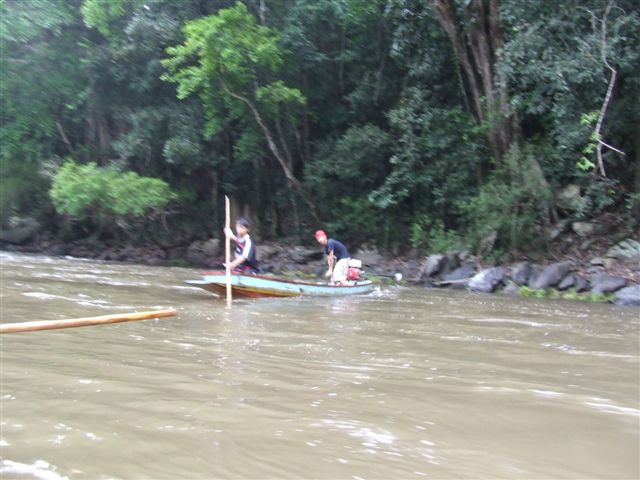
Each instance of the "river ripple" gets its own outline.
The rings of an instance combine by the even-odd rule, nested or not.
[[[2,322],[69,318],[171,307],[178,309],[177,317],[93,327],[1,335],[0,447],[2,479],[209,479],[308,478],[327,479],[468,478],[587,478],[634,479],[640,476],[639,314],[635,308],[388,286],[360,297],[240,300],[230,309],[212,295],[183,283],[198,276],[197,270],[140,266],[0,253],[2,264],[0,297]]]

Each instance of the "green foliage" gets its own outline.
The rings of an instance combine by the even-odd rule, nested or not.
[[[27,2],[19,0],[11,0],[0,3],[0,146],[0,207],[3,224],[10,215],[26,215],[35,217],[48,227],[55,223],[50,217],[52,209],[47,196],[49,181],[41,173],[49,162],[57,157],[59,152],[56,143],[65,127],[64,118],[72,115],[83,87],[78,74],[78,54],[77,37],[69,27],[77,21],[73,3],[60,0],[35,0]]]
[[[523,286],[519,288],[518,293],[522,296],[526,297],[539,298],[544,298],[548,295],[548,291],[544,289],[534,289],[527,286]]]
[[[593,178],[583,179],[584,184],[582,200],[580,203],[580,209],[576,212],[579,217],[586,218],[598,216],[606,211],[612,206],[622,202],[622,193],[619,182],[616,180],[598,177],[594,179]]]
[[[168,162],[173,164],[180,165],[184,168],[188,165],[193,163],[204,156],[202,144],[187,136],[175,136],[165,141],[163,149],[163,155]]]
[[[213,114],[210,108],[217,98],[223,96],[227,102],[241,101],[237,96],[264,101],[270,107],[283,103],[300,103],[305,101],[299,90],[288,87],[280,80],[269,82],[263,81],[267,75],[277,73],[283,64],[285,52],[278,44],[279,37],[276,32],[257,23],[244,4],[238,2],[234,7],[221,10],[215,15],[201,18],[188,23],[184,27],[185,42],[181,45],[166,48],[170,57],[161,61],[167,70],[162,79],[178,83],[178,98],[185,98],[194,93],[200,94],[206,110]],[[197,59],[198,65],[192,64]]]
[[[389,135],[383,130],[373,125],[365,125],[360,127],[355,126],[346,131],[336,142],[329,141],[322,146],[317,156],[308,167],[306,173],[306,179],[313,188],[318,190],[317,195],[325,193],[327,198],[332,197],[340,197],[339,193],[349,194],[345,187],[357,192],[365,191],[373,188],[383,180],[386,174],[385,161],[390,152],[392,141]]]
[[[65,0],[3,0],[0,4],[0,39],[5,47],[4,42],[29,42],[48,32],[58,36],[69,22],[73,22],[72,6]]]
[[[625,216],[629,219],[626,223],[629,229],[633,229],[640,226],[640,192],[635,193],[630,193],[626,195],[625,202]]]
[[[592,160],[596,151],[600,139],[597,133],[595,131],[591,134],[589,143],[582,149],[582,155],[577,163],[577,167],[582,171],[590,171],[595,167],[595,163]],[[596,111],[582,114],[579,124],[589,126],[591,129],[595,125],[599,115],[599,112]]]
[[[319,149],[318,153],[305,169],[305,179],[326,217],[331,219],[327,226],[330,230],[341,234],[341,238],[359,242],[375,240],[382,241],[388,228],[392,225],[393,221],[371,202],[367,194],[383,181],[386,174],[386,160],[391,149],[392,141],[388,134],[379,128],[372,125],[367,125],[360,127],[353,127],[335,142],[327,141]]]
[[[261,234],[276,236],[316,225],[296,201],[264,134],[265,128],[318,207],[323,225],[346,241],[402,249],[412,246],[440,250],[470,245],[484,253],[483,244],[496,236],[491,255],[539,246],[554,203],[550,191],[577,183],[583,196],[576,217],[588,218],[611,212],[621,227],[633,228],[640,216],[637,173],[640,82],[640,16],[636,0],[614,0],[607,19],[603,16],[610,0],[571,2],[502,0],[498,25],[505,36],[497,63],[489,66],[504,83],[514,130],[514,149],[500,165],[491,158],[486,138],[495,117],[476,123],[464,72],[431,3],[418,0],[305,0],[264,2],[219,0],[0,0],[0,206],[3,222],[11,215],[32,215],[53,231],[58,220],[47,192],[51,181],[44,173],[62,157],[74,158],[78,169],[92,164],[113,167],[95,168],[95,178],[62,202],[87,225],[135,238],[133,227],[124,233],[113,221],[132,223],[143,208],[160,200],[138,198],[114,178],[118,175],[140,188],[139,180],[120,171],[161,179],[184,199],[180,219],[170,218],[176,228],[162,238],[169,243],[219,230],[221,193],[230,192],[262,223]],[[600,48],[619,76],[598,138],[594,134],[610,75],[602,60]],[[594,170],[596,147],[601,139],[625,152],[625,156],[603,148],[607,178],[599,178]],[[465,29],[480,20],[465,2],[455,2]],[[96,199],[108,184],[98,178],[110,178],[112,198]]]
[[[257,157],[258,159],[262,155],[263,141],[262,136],[254,130],[250,129],[246,129],[242,133],[234,145],[234,156],[238,163],[242,164],[245,168],[253,163]]]
[[[263,148],[267,146],[282,167],[286,154],[289,171],[288,176],[295,176],[297,166],[296,158],[290,152],[294,151],[300,112],[299,108],[307,102],[300,90],[289,85],[281,78],[287,52],[280,44],[280,37],[275,30],[259,24],[244,4],[238,2],[232,7],[219,10],[216,14],[193,20],[184,26],[184,43],[165,49],[170,57],[161,61],[167,72],[161,78],[177,84],[177,97],[183,99],[196,94],[202,103],[206,121],[203,135],[210,141],[229,141],[229,136],[222,140],[221,136],[233,132],[231,137],[241,145],[231,145],[231,151],[242,154],[240,160],[246,160],[247,151],[256,151],[255,134],[260,131]],[[262,173],[269,177],[260,183],[257,173],[251,175],[247,169],[231,168],[225,174],[229,183],[238,184],[247,183],[243,177],[254,176],[256,193],[269,192],[279,181],[288,188],[290,181],[282,182],[284,176],[277,170]],[[255,166],[264,166],[268,161],[263,153],[251,163]],[[248,200],[258,207],[261,199],[256,194]]]
[[[456,213],[451,210],[454,198],[460,195],[464,196],[464,190],[473,185],[477,159],[482,150],[483,142],[472,128],[472,118],[458,109],[443,109],[432,106],[432,99],[416,89],[412,89],[409,94],[389,115],[392,128],[399,135],[396,150],[389,160],[391,171],[384,182],[371,196],[372,201],[383,208],[407,203],[414,204],[412,210],[420,210],[435,218],[444,219],[445,215],[449,216]]]
[[[50,196],[57,211],[79,220],[91,218],[103,221],[120,217],[140,218],[158,211],[177,198],[163,180],[139,176],[133,172],[119,172],[113,168],[100,168],[94,163],[80,165],[72,161],[67,161],[59,170],[53,179]]]
[[[529,153],[513,148],[506,157],[504,165],[495,171],[481,188],[477,196],[461,206],[465,210],[468,220],[468,240],[480,251],[483,241],[493,235],[497,235],[497,246],[508,250],[534,246],[541,247],[535,244],[536,238],[540,239],[540,235],[534,233],[544,223],[550,203],[551,195],[549,191],[541,190],[540,173],[530,161]]]
[[[264,86],[262,86],[256,89],[256,99],[270,111],[277,114],[279,105],[291,104],[289,105],[303,105],[307,102],[305,98],[298,89],[287,87],[283,81],[279,80]]]
[[[89,27],[95,28],[101,33],[107,37],[112,31],[112,23],[121,18],[131,9],[144,8],[150,8],[145,6],[145,2],[153,4],[159,0],[83,0],[81,11],[85,24]]]
[[[125,7],[129,0],[85,0],[81,9],[85,22],[87,26],[97,28],[102,34],[107,35],[109,32],[109,23],[112,19],[120,17],[124,15],[126,10]]]
[[[633,1],[617,0],[612,3],[613,7],[605,19],[605,12],[608,2],[601,0],[586,0],[578,5],[568,2],[541,2],[534,7],[523,2],[504,2],[501,17],[508,36],[503,52],[503,61],[500,67],[512,90],[512,108],[521,115],[525,134],[528,141],[551,141],[555,154],[553,178],[557,180],[570,179],[594,168],[595,149],[600,138],[595,138],[593,130],[605,97],[610,73],[603,63],[602,50],[610,63],[617,69],[618,77],[613,102],[609,106],[601,135],[628,154],[632,143],[623,140],[624,136],[631,140],[630,122],[637,123],[628,116],[622,124],[615,125],[621,116],[616,111],[627,103],[622,96],[640,96],[639,84],[631,78],[637,77],[637,66],[640,59],[640,49],[630,46],[639,42],[640,15]],[[610,176],[624,178],[626,170],[618,168],[607,169]],[[603,45],[603,31],[607,33]]]
[[[545,289],[533,289],[527,286],[523,286],[519,288],[518,292],[521,296],[533,298],[550,299],[576,300],[597,303],[612,303],[615,299],[615,294],[611,293],[604,294],[602,293],[589,292],[579,293],[572,289],[561,291],[553,288]]]
[[[346,241],[351,245],[357,245],[365,243],[370,243],[372,239],[380,239],[384,233],[383,229],[385,224],[385,219],[381,212],[372,208],[366,198],[358,198],[349,197],[341,199],[338,209],[339,215],[332,221],[327,222],[326,227],[333,234]]]
[[[373,205],[386,211],[395,222],[393,231],[405,231],[404,238],[411,236],[414,246],[421,245],[432,248],[461,243],[455,237],[461,235],[453,233],[464,224],[464,211],[461,207],[475,194],[477,176],[482,167],[480,161],[484,153],[485,142],[482,133],[476,128],[471,116],[458,108],[441,108],[434,105],[435,99],[419,89],[412,88],[406,92],[406,96],[389,114],[391,127],[397,138],[388,161],[389,172],[384,180],[370,192],[369,198]],[[400,210],[404,215],[397,215]]]
[[[46,192],[49,186],[47,181],[38,170],[39,166],[34,162],[14,162],[7,159],[0,159],[2,166],[0,170],[0,224],[5,225],[11,216],[23,214],[38,217],[45,217],[49,212],[47,210]]]
[[[427,216],[416,221],[411,225],[410,234],[410,242],[413,247],[425,249],[430,252],[443,252],[460,250],[466,247],[465,240],[460,237],[458,233],[452,230],[446,230],[441,220],[432,220]]]

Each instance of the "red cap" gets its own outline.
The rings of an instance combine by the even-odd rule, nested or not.
[[[322,230],[317,230],[315,233],[315,238],[320,238],[325,237],[327,236],[325,232]]]

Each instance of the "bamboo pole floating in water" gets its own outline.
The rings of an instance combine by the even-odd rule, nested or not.
[[[0,324],[0,334],[5,333],[14,333],[67,328],[98,325],[156,318],[175,316],[177,312],[175,309],[167,309],[163,310],[159,310],[108,315],[64,320],[38,321],[16,323]]]
[[[230,240],[229,236],[225,234],[225,261],[226,283],[226,293],[227,307],[231,307],[232,301],[231,279],[230,258]],[[230,229],[230,201],[227,195],[225,195],[225,229]]]

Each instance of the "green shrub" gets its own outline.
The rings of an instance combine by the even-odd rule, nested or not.
[[[577,300],[598,303],[611,303],[615,300],[615,295],[610,293],[604,294],[591,292],[579,293],[574,289],[570,289],[565,291],[561,291],[553,288],[545,289],[534,289],[527,286],[522,286],[518,291],[519,294],[524,297],[537,298],[545,298],[569,300]]]
[[[445,229],[443,222],[440,220],[433,220],[427,216],[423,216],[418,220],[412,223],[410,231],[410,242],[413,248],[425,248],[432,252],[443,252],[463,249],[466,245],[464,240],[454,231]]]
[[[468,240],[479,251],[484,241],[493,235],[497,238],[495,246],[499,249],[509,250],[535,246],[536,238],[540,238],[538,230],[546,221],[550,204],[551,195],[538,166],[528,154],[524,154],[513,148],[505,158],[505,163],[498,168],[481,188],[477,196],[461,206],[468,219]]]
[[[78,220],[92,220],[100,224],[125,219],[139,219],[159,211],[177,197],[163,180],[140,176],[133,172],[121,172],[111,167],[102,168],[93,163],[82,165],[68,160],[54,176],[50,196],[57,211]]]
[[[14,215],[30,215],[46,222],[46,217],[50,212],[51,206],[46,200],[47,180],[39,173],[37,164],[30,162],[8,161],[0,160],[2,167],[0,171],[0,223],[4,225],[8,222],[10,217]]]

